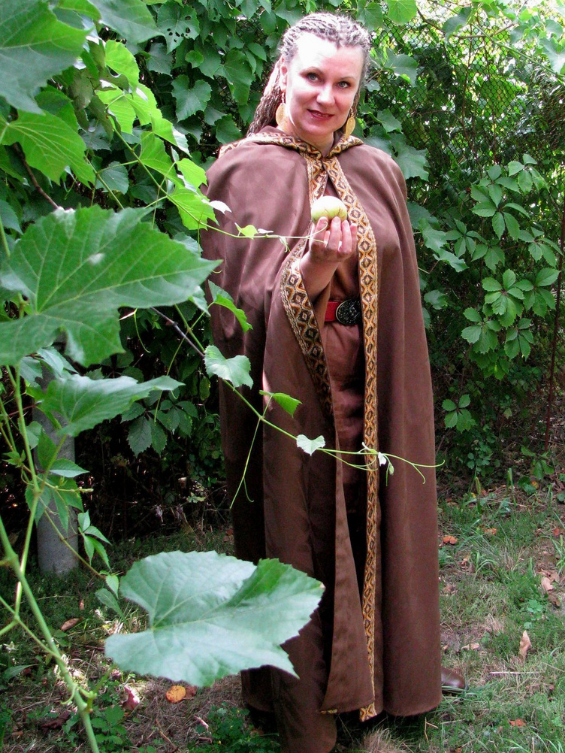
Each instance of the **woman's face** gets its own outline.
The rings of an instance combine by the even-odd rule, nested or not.
[[[296,53],[289,63],[282,59],[280,85],[286,97],[285,119],[281,126],[284,131],[313,145],[326,154],[333,144],[334,132],[344,125],[360,85],[364,59],[363,50],[359,47],[337,47],[334,43],[311,34],[305,34],[298,38]]]

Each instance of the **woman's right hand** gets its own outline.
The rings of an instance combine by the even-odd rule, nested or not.
[[[351,224],[346,220],[342,221],[338,217],[334,217],[329,223],[327,218],[321,217],[313,228],[309,241],[308,250],[302,258],[300,266],[303,280],[311,302],[314,303],[318,297],[330,282],[339,264],[348,259],[357,252],[357,225]]]

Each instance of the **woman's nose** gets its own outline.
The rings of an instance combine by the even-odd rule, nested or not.
[[[325,104],[332,104],[334,99],[333,95],[333,91],[331,85],[327,85],[320,88],[317,99],[320,103]]]

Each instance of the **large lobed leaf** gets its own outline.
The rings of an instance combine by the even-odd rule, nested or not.
[[[34,100],[35,95],[48,79],[70,66],[81,53],[86,31],[77,29],[60,22],[50,10],[45,0],[1,0],[0,5],[0,92],[13,107],[30,112],[41,113],[41,109]]]
[[[206,687],[225,675],[268,664],[295,674],[289,659],[280,644],[296,635],[317,606],[323,592],[319,582],[277,560],[261,560],[257,566],[216,552],[192,553],[172,552],[148,557],[134,565],[121,582],[121,594],[147,609],[150,629],[137,634],[111,636],[106,642],[106,652],[122,669]]]
[[[94,207],[73,211],[58,210],[29,227],[0,270],[0,285],[9,290],[19,292],[29,301],[29,313],[21,319],[0,323],[0,364],[15,364],[24,356],[50,344],[61,330],[67,335],[67,355],[85,366],[123,350],[119,337],[118,310],[119,306],[146,307],[178,303],[186,300],[199,290],[199,286],[215,266],[214,262],[204,261],[180,243],[172,240],[143,220],[147,210],[127,208],[117,213]]]

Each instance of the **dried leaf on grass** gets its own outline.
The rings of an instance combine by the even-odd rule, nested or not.
[[[519,651],[519,655],[524,662],[528,652],[532,646],[532,644],[527,631],[524,631],[521,638],[520,642]]]
[[[39,725],[41,729],[47,730],[49,729],[53,730],[60,729],[63,725],[69,718],[71,716],[71,712],[68,710],[63,710],[56,717],[52,717],[41,721]]]
[[[549,577],[545,576],[544,575],[541,579],[541,585],[544,591],[547,592],[554,590],[554,586],[553,586]]]
[[[509,720],[510,725],[516,727],[525,727],[526,723],[521,719],[517,719],[515,720]]]
[[[185,699],[187,693],[185,687],[178,685],[172,685],[166,692],[166,699],[171,703],[177,703]]]
[[[442,538],[443,544],[451,545],[453,545],[457,544],[458,540],[457,538],[451,535],[447,535]]]
[[[63,633],[67,631],[78,624],[80,622],[80,618],[72,618],[67,620],[61,625],[60,629]]]

